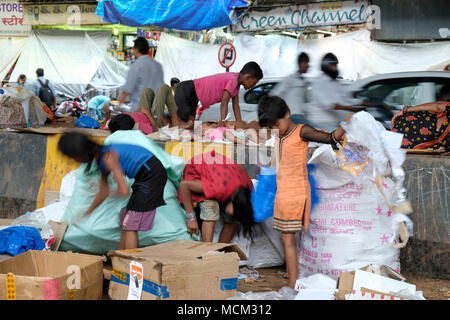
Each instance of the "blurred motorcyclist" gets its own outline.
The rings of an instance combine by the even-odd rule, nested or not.
[[[308,91],[308,96],[311,100],[308,105],[307,118],[314,127],[322,128],[326,130],[333,130],[342,121],[344,121],[348,113],[340,110],[357,112],[365,109],[354,107],[352,106],[360,106],[365,104],[363,100],[359,99],[353,98],[351,92],[337,79],[339,75],[338,65],[339,61],[333,53],[326,53],[322,59],[321,64],[322,73],[311,81],[311,85]]]
[[[308,84],[304,77],[304,75],[307,71],[309,67],[309,58],[306,53],[302,52],[297,57],[298,70],[294,73],[288,76],[280,82],[271,90],[270,95],[274,96],[278,96],[284,99],[291,112],[291,120],[295,123],[310,124],[307,120],[307,88]]]

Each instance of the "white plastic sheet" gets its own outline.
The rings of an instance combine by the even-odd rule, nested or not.
[[[284,77],[296,71],[297,67],[296,59],[299,52],[304,51],[310,56],[310,68],[306,76],[317,76],[320,72],[320,61],[327,52],[333,52],[339,60],[339,66],[340,74],[344,79],[355,80],[381,73],[409,71],[421,71],[442,70],[450,61],[448,54],[450,41],[413,44],[395,44],[371,41],[369,30],[360,30],[331,37],[316,39],[298,40],[290,37],[275,35],[255,36],[242,34],[236,35],[233,44],[236,49],[236,61],[229,71],[238,73],[243,65],[250,61],[256,61],[261,67],[264,73],[264,77]],[[162,33],[155,59],[163,65],[166,84],[173,77],[177,77],[184,81],[226,71],[219,65],[218,58],[219,45],[198,43]]]
[[[0,80],[3,80],[5,76],[12,66],[18,57],[22,50],[22,49],[27,41],[27,37],[0,37]],[[10,78],[10,81],[16,81],[18,78]]]
[[[164,73],[164,82],[169,84],[172,77],[177,77],[182,81],[189,80],[210,75],[216,73],[225,72],[225,69],[221,67],[218,61],[218,55],[219,45],[199,43],[170,35],[165,33],[161,33],[158,48],[156,52],[155,60],[162,64]]]
[[[47,30],[33,30],[21,51],[20,57],[11,76],[14,80],[21,74],[25,74],[30,86],[36,78],[36,68],[44,68],[44,77],[53,82],[57,93],[73,97],[77,96],[85,91],[86,86],[91,83],[99,87],[112,88],[119,87],[124,84],[127,68],[111,57],[106,57],[106,50],[110,37],[109,31],[91,31]]]
[[[411,43],[405,44],[389,43],[385,43],[377,41],[355,41],[353,56],[356,58],[354,66],[354,78],[362,78],[378,74],[394,72],[419,71],[442,71],[446,65],[450,64],[450,56],[448,53],[450,50],[450,41],[444,41],[425,43]]]

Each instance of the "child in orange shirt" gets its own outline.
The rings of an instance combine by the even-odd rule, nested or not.
[[[275,145],[278,154],[277,189],[274,206],[273,229],[281,231],[281,238],[284,249],[288,278],[288,286],[293,288],[298,276],[298,263],[295,238],[295,234],[303,229],[307,230],[309,226],[309,218],[311,206],[311,193],[307,170],[308,141],[331,144],[335,144],[342,139],[345,132],[341,126],[331,133],[317,130],[307,125],[293,123],[290,119],[290,110],[282,98],[274,96],[264,96],[257,107],[260,126],[279,130],[279,138]]]

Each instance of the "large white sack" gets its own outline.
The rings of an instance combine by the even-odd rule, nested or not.
[[[299,277],[306,277],[316,273],[321,273],[336,279],[340,272],[349,271],[363,267],[369,264],[389,266],[395,270],[400,272],[399,249],[394,249],[393,245],[398,242],[398,234],[393,221],[393,215],[373,179],[368,175],[355,178],[340,169],[337,163],[335,154],[329,145],[324,145],[315,151],[310,161],[316,165],[316,170],[312,173],[317,183],[320,202],[311,213],[309,230],[301,232],[300,241],[298,241]],[[389,178],[383,178],[383,191],[390,201],[390,189],[395,185]]]

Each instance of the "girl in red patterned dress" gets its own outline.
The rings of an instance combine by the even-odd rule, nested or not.
[[[198,203],[201,211],[200,216],[202,223],[201,229],[203,242],[212,242],[214,233],[215,222],[222,216],[225,223],[219,241],[223,243],[229,243],[238,227],[242,227],[243,234],[252,236],[252,226],[254,225],[253,212],[250,200],[250,196],[253,185],[245,169],[227,157],[217,152],[214,151],[198,155],[192,158],[185,168],[183,178],[179,188],[178,198],[185,207],[188,232],[198,234],[199,227],[193,207],[193,202]]]

